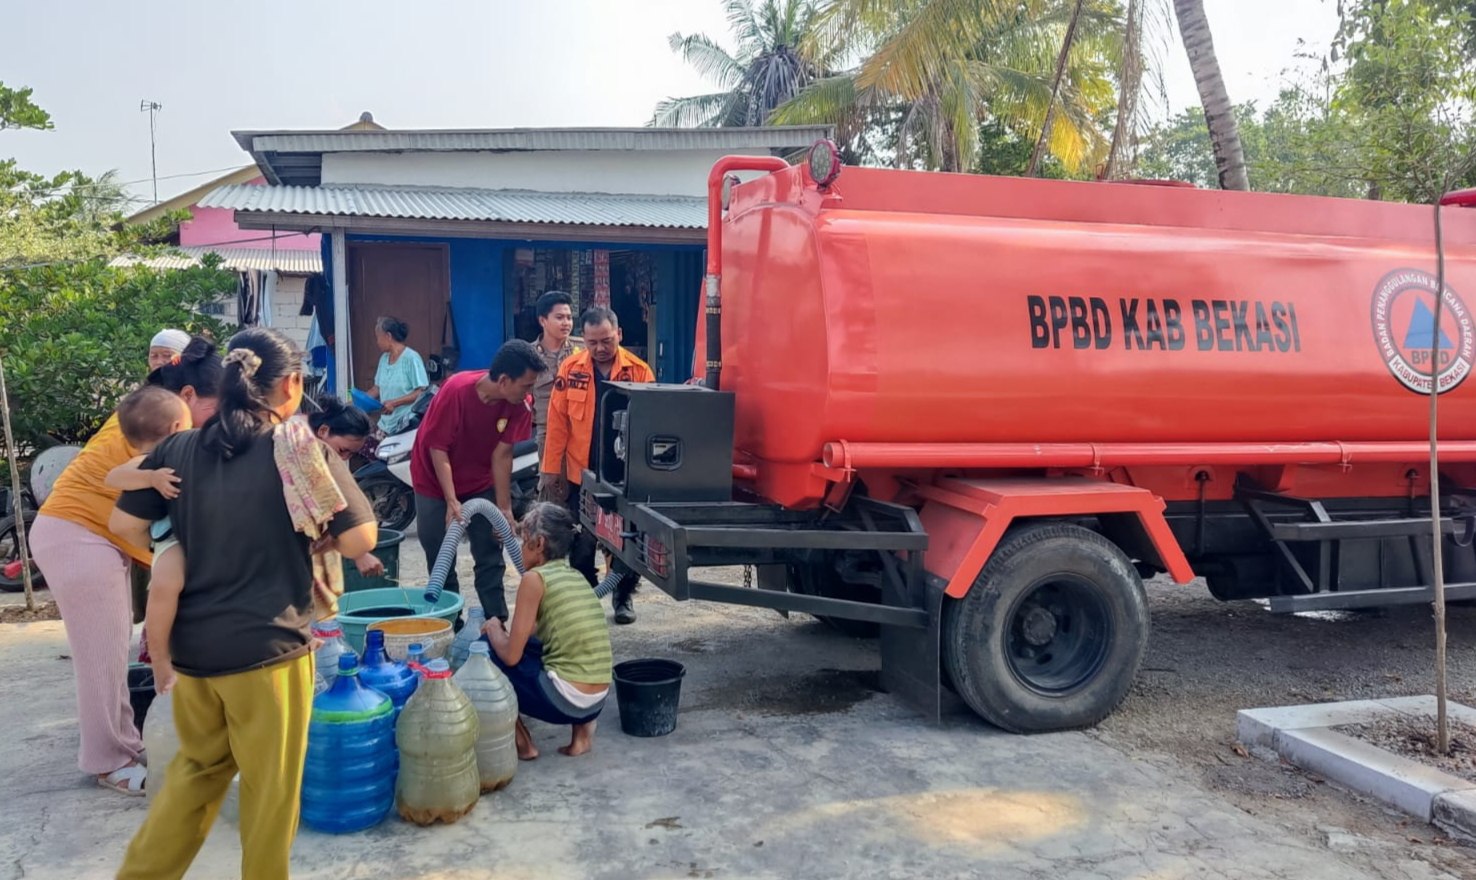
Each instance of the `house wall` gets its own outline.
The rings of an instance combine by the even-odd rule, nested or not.
[[[300,347],[305,347],[312,316],[298,316],[303,301],[307,275],[280,275],[273,300],[270,326],[281,331]],[[239,312],[237,298],[231,295],[222,301],[223,311],[218,317],[233,327],[239,323]]]
[[[707,176],[714,163],[724,155],[767,155],[767,151],[757,149],[743,151],[655,150],[603,151],[391,153],[324,153],[321,182],[325,185],[361,184],[608,193],[705,196]]]
[[[180,246],[227,245],[267,250],[272,248],[298,250],[316,250],[320,247],[318,234],[278,233],[272,240],[273,232],[264,230],[243,230],[235,224],[233,209],[207,208],[191,205],[189,209],[192,219],[181,223],[179,228]],[[258,177],[249,185],[265,185],[264,178]]]

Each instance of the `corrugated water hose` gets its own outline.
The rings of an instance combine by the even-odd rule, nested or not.
[[[465,533],[467,521],[473,516],[482,516],[493,526],[507,555],[520,575],[526,572],[520,544],[511,525],[497,506],[484,498],[474,498],[462,504],[463,519],[450,524],[430,574],[424,597],[425,601],[433,605],[439,600],[447,578],[454,569],[458,547]],[[622,576],[612,568],[593,590],[597,598],[603,598],[615,588]]]

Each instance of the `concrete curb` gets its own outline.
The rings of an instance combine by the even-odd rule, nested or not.
[[[1391,714],[1434,715],[1434,697],[1415,697],[1242,710],[1237,713],[1237,736],[1250,749],[1271,751],[1293,765],[1318,774],[1338,784],[1377,799],[1454,834],[1476,839],[1476,783],[1408,759],[1331,729],[1341,725],[1365,723]],[[1450,703],[1450,717],[1476,725],[1476,709]]]

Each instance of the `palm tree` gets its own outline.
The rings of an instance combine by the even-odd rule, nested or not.
[[[737,44],[737,53],[730,53],[705,34],[671,34],[670,47],[721,89],[715,93],[664,100],[657,106],[651,124],[661,126],[696,127],[756,126],[765,124],[773,110],[796,95],[814,80],[827,74],[835,52],[815,49],[818,44],[809,38],[816,22],[816,0],[725,0],[729,28]]]
[[[1212,37],[1202,0],[1173,0],[1180,32],[1198,88],[1221,187],[1228,190],[1246,190],[1250,188],[1238,127],[1214,49]]]
[[[1054,122],[1055,110],[1057,101],[1084,4],[1084,0],[1075,0],[1070,19],[1068,23],[1056,65],[1052,85],[1051,97],[1047,105],[1045,117],[1039,136],[1025,172],[1025,176],[1034,176],[1042,158]]]
[[[1105,180],[1117,179],[1131,162],[1129,156],[1130,142],[1137,128],[1138,114],[1145,64],[1142,50],[1145,0],[1129,0],[1124,19],[1123,38],[1117,73],[1119,95],[1115,121],[1107,158],[1102,175]]]
[[[837,43],[864,60],[855,68],[817,81],[774,113],[772,123],[834,123],[843,139],[873,129],[879,116],[893,120],[885,151],[895,166],[969,170],[977,152],[980,122],[998,121],[1015,134],[1033,139],[1043,130],[1048,109],[1060,102],[1046,139],[1049,150],[1070,170],[1078,170],[1107,146],[1094,118],[1111,106],[1114,91],[1104,61],[1117,34],[1115,1],[1097,0],[1084,4],[1059,85],[1051,77],[1075,11],[1075,0],[831,0],[821,11],[815,39]]]

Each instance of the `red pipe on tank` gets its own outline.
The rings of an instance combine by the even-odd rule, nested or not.
[[[720,385],[721,363],[721,299],[720,295],[721,251],[722,186],[726,175],[735,171],[759,171],[778,172],[788,168],[789,164],[779,157],[763,156],[726,156],[719,159],[710,170],[708,180],[708,216],[705,290],[706,362],[704,385],[716,391]]]
[[[1417,462],[1428,456],[1428,443],[1395,441],[1296,443],[1214,443],[1210,444],[1086,443],[1001,443],[979,444],[918,443],[852,443],[836,441],[824,445],[821,458],[826,467],[854,469],[1021,468],[1101,468],[1161,465],[1246,465],[1394,463]],[[1476,461],[1476,441],[1449,441],[1441,446],[1448,461]]]

